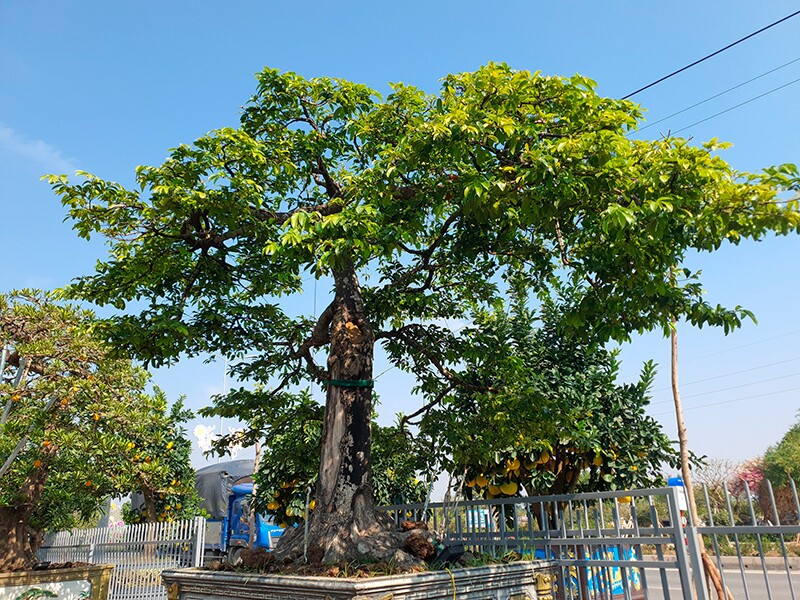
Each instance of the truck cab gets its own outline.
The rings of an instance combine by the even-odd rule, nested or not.
[[[228,513],[222,527],[222,551],[227,553],[228,561],[232,564],[238,562],[241,550],[249,546],[250,538],[250,525],[253,484],[249,482],[232,485],[228,503]],[[253,547],[271,550],[284,530],[275,524],[268,518],[256,513],[254,521],[256,530]]]

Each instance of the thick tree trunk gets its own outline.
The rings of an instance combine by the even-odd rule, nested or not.
[[[0,507],[0,539],[4,540],[0,547],[0,572],[23,570],[30,569],[36,562],[30,543],[31,538],[27,521],[27,511],[13,507]]]
[[[145,486],[142,491],[144,503],[144,509],[147,522],[153,523],[158,521],[158,517],[156,509],[155,496],[153,490]]]
[[[26,481],[20,490],[20,495],[24,500],[15,506],[0,507],[0,565],[0,572],[24,570],[32,568],[37,562],[35,554],[38,544],[38,532],[30,528],[30,520],[36,505],[41,497],[48,472],[44,469],[38,469]]]
[[[302,527],[286,533],[276,550],[277,557],[298,558],[306,554],[310,563],[344,564],[358,558],[368,557],[379,560],[390,559],[402,543],[387,518],[378,516],[374,507],[370,461],[374,335],[365,315],[361,291],[354,269],[346,268],[334,274],[335,288],[334,311],[330,327],[331,348],[328,362],[330,382],[328,386],[321,449],[319,477],[316,489],[316,508],[311,514],[307,539]]]

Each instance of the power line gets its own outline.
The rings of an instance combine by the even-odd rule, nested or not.
[[[750,396],[739,398],[693,406],[683,408],[684,411],[714,406],[755,399],[772,395],[795,391],[800,390],[800,387],[788,388],[790,389],[781,390]],[[665,411],[667,412],[655,413],[651,416],[656,416],[673,414],[673,411]]]
[[[743,42],[783,22],[800,14],[799,10],[741,38],[730,44],[667,75],[645,86],[640,88],[633,92],[623,97],[623,99],[627,99],[660,83],[678,74],[703,62]]]
[[[696,361],[741,349],[764,343],[792,335],[800,333],[800,330],[795,330],[746,344],[707,354],[692,358],[681,362],[683,364]],[[691,384],[682,384],[686,386]]]
[[[798,376],[800,373],[791,373],[791,374],[774,377],[737,385],[708,391],[681,397],[683,400],[700,397],[746,387],[774,381]],[[661,404],[670,403],[674,400],[659,400],[661,401],[651,402],[650,406]]]
[[[743,82],[689,106],[646,125],[630,133],[631,134],[645,130],[671,118],[681,114],[735,90],[766,76],[797,62],[800,61],[800,57],[795,59],[749,79]]]
[[[671,134],[676,134],[686,130],[740,107],[794,84],[800,81],[800,77],[790,82],[768,91],[743,102],[698,121],[673,132]]]
[[[728,373],[705,378],[685,383],[680,384],[681,387],[684,387],[695,384],[724,378],[740,374],[780,365],[800,360],[800,357],[795,357],[793,358],[745,369],[738,370],[732,373]],[[666,386],[653,391],[662,391],[670,388]]]

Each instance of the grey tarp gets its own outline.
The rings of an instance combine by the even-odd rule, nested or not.
[[[200,508],[204,509],[211,515],[211,519],[223,519],[227,513],[228,498],[233,484],[253,474],[254,462],[251,458],[224,462],[204,467],[196,472],[196,489],[201,499]],[[132,493],[131,498],[131,508],[136,509],[141,509],[144,503],[142,493]]]
[[[240,480],[253,474],[254,464],[253,459],[245,459],[225,462],[202,468],[196,472],[196,489],[202,500],[200,507],[204,509],[210,514],[212,519],[223,519],[227,513],[228,498],[231,492],[232,485]]]

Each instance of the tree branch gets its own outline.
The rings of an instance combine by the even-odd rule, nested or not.
[[[455,386],[451,384],[443,390],[432,400],[410,415],[404,415],[401,419],[399,425],[401,429],[407,424],[419,424],[417,423],[412,423],[410,420],[428,411],[432,408],[437,405],[453,390]]]

